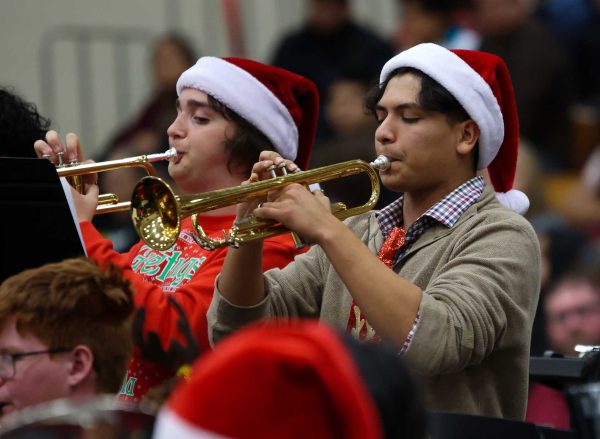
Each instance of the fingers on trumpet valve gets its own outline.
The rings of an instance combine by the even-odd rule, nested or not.
[[[41,157],[50,161],[56,166],[64,166],[65,164],[64,155],[64,151],[62,150],[57,150],[45,148],[43,153]]]
[[[44,140],[39,140],[34,143],[34,148],[38,156],[49,160],[59,167],[70,165],[78,164],[83,161],[83,156],[81,151],[81,147],[78,136],[74,133],[68,133],[65,138],[65,143],[62,142],[58,133],[54,129],[47,132]]]
[[[34,147],[35,147],[39,155],[41,152],[41,158],[51,161],[55,166],[60,167],[71,165],[75,165],[80,163],[76,153],[71,152],[60,143],[60,141],[51,143],[50,142],[38,141]]]
[[[290,160],[282,159],[284,158],[278,156],[272,159],[268,159],[262,160],[254,164],[251,173],[250,181],[252,182],[257,181],[263,176],[262,178],[275,178],[279,176],[284,176],[290,173],[294,173],[300,170],[297,165]]]
[[[267,170],[270,174],[272,178],[274,178],[280,175],[284,176],[290,173],[294,173],[300,171],[297,165],[290,160],[287,160],[279,157],[275,159],[273,165],[269,166]]]

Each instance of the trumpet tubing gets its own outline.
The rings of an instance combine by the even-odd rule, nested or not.
[[[156,176],[156,171],[152,163],[169,159],[177,155],[175,148],[171,148],[163,153],[143,155],[133,157],[94,163],[76,163],[62,164],[57,167],[57,172],[60,177],[65,177],[72,187],[83,194],[83,185],[82,176],[102,172],[132,167],[143,167],[149,176]],[[120,211],[125,211],[130,209],[130,202],[119,202],[118,197],[114,194],[101,194],[98,200],[98,207],[95,213],[110,213]]]
[[[349,208],[342,203],[337,203],[332,206],[332,213],[341,220],[371,210],[377,202],[380,194],[380,186],[376,170],[388,169],[390,161],[386,158],[378,158],[379,162],[368,163],[361,160],[353,160],[277,177],[231,188],[226,188],[208,192],[189,195],[177,196],[161,178],[150,176],[142,178],[134,189],[131,202],[131,215],[134,227],[142,240],[149,246],[157,250],[165,250],[171,247],[176,241],[181,229],[181,220],[190,215],[197,234],[196,240],[203,248],[212,249],[227,246],[236,246],[252,240],[262,239],[290,231],[284,226],[271,220],[252,218],[242,224],[234,224],[229,233],[219,240],[210,239],[205,235],[199,222],[197,215],[208,211],[249,201],[266,196],[269,192],[293,183],[308,185],[327,181],[360,173],[365,173],[369,176],[372,188],[371,196],[365,204]]]

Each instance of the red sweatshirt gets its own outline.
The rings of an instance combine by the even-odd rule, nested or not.
[[[194,232],[189,217],[182,221],[182,230],[175,245],[167,251],[155,251],[140,241],[128,253],[120,254],[113,249],[111,241],[103,237],[90,222],[81,222],[81,228],[88,255],[102,266],[111,263],[122,268],[124,277],[131,281],[135,292],[135,305],[146,309],[144,332],[153,331],[159,334],[162,346],[166,351],[172,338],[184,341],[177,327],[178,313],[166,298],[170,294],[182,306],[190,323],[193,334],[197,337],[201,352],[209,349],[206,315],[213,294],[215,278],[220,271],[226,254],[227,248],[210,251],[204,250],[194,242],[191,236]],[[128,371],[120,393],[121,399],[140,400],[147,391],[171,376],[172,372],[165,367],[153,362],[144,361],[137,347],[129,364]],[[296,250],[289,233],[264,240],[263,270],[287,265],[301,250]],[[206,234],[213,238],[222,238],[222,230],[228,230],[234,221],[235,216],[201,216],[200,223]]]

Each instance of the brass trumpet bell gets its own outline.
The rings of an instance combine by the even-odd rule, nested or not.
[[[233,225],[229,233],[223,233],[223,238],[217,240],[207,237],[198,221],[197,214],[263,197],[269,192],[293,183],[307,185],[319,183],[360,173],[366,173],[370,179],[372,190],[369,200],[362,205],[348,208],[342,203],[332,204],[332,213],[340,220],[371,210],[378,201],[380,194],[380,183],[375,169],[382,170],[389,168],[389,160],[381,155],[372,164],[361,160],[353,160],[287,175],[277,177],[231,188],[225,188],[203,193],[179,196],[160,178],[151,176],[143,177],[135,187],[131,199],[131,216],[134,227],[142,240],[151,248],[161,251],[167,250],[175,244],[181,230],[181,219],[192,215],[192,222],[196,232],[196,243],[209,250],[227,246],[238,246],[246,242],[278,235],[290,231],[286,227],[275,221],[250,217],[240,224]]]

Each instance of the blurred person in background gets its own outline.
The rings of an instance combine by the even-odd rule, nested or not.
[[[600,272],[597,263],[590,267],[579,264],[573,264],[573,268],[566,272],[545,290],[541,299],[545,320],[546,334],[550,350],[545,355],[575,357],[580,355],[575,350],[576,345],[600,346]],[[530,383],[526,421],[565,430],[571,429],[571,415],[565,392],[565,383],[560,380],[540,380],[532,379]],[[574,255],[567,254],[567,258]]]
[[[569,272],[549,288],[544,298],[544,307],[546,316],[548,337],[550,345],[555,352],[568,356],[578,356],[574,346],[579,344],[586,345],[600,345],[600,277],[598,269],[590,273],[582,272]]]
[[[567,220],[572,226],[584,231],[593,240],[600,246],[600,144],[595,149],[585,163],[574,186],[566,199],[564,214]]]
[[[585,233],[570,226],[562,216],[549,210],[546,214],[539,215],[531,220],[539,240],[541,252],[541,288],[540,299],[534,323],[531,350],[531,355],[542,356],[552,349],[548,340],[547,331],[547,320],[544,301],[546,294],[558,281],[571,272],[584,272],[591,270],[600,265],[600,252],[597,246],[593,244]]]
[[[313,153],[311,160],[311,169],[348,160],[361,159],[370,163],[374,158],[373,145],[373,134],[377,125],[372,116],[368,112],[364,104],[364,98],[372,84],[369,79],[369,75],[355,71],[344,75],[332,83],[328,90],[324,107],[325,117],[331,129],[331,139],[318,144]],[[332,202],[342,202],[350,206],[357,206],[366,202],[371,194],[371,183],[365,174],[360,174],[322,183],[321,186]],[[383,207],[396,198],[394,194],[381,185],[381,194],[376,207]]]
[[[600,44],[600,0],[588,0],[589,15],[588,19],[584,22],[581,31],[575,34],[579,37],[575,42],[573,48],[577,78],[576,79],[576,84],[578,88],[578,99],[581,103],[592,106],[596,112],[596,126],[600,127],[600,81]]]
[[[473,25],[481,37],[480,50],[496,54],[504,59],[511,73],[518,109],[521,135],[530,141],[541,158],[544,170],[556,170],[568,168],[570,162],[570,127],[569,110],[574,97],[570,60],[559,39],[548,26],[533,16],[528,0],[473,0]]]
[[[284,35],[277,43],[271,59],[271,64],[284,68],[311,79],[316,85],[321,96],[325,96],[333,82],[358,66],[365,70],[370,81],[375,81],[382,66],[394,53],[391,44],[363,25],[358,23],[352,15],[351,0],[305,0],[308,8],[308,14],[301,28]],[[327,140],[333,133],[325,116],[324,110],[321,106],[317,135],[319,141]]]
[[[421,43],[430,42],[438,44],[449,49],[465,49],[474,50],[479,47],[480,39],[478,33],[459,22],[459,15],[469,8],[460,0],[398,0],[399,16],[392,39],[397,49],[402,50]]]

